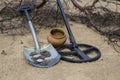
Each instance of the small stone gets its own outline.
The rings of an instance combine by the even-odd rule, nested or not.
[[[34,55],[33,58],[38,58],[42,55],[38,54],[36,55]]]
[[[48,57],[46,57],[45,60],[50,60],[50,58]]]
[[[37,53],[35,52],[31,52],[30,55],[31,56],[37,55]]]
[[[72,22],[70,25],[73,26]]]
[[[23,44],[23,41],[21,40],[20,44]]]
[[[100,60],[103,61],[103,59]]]
[[[2,50],[1,54],[6,55],[8,54],[4,51],[6,50]]]
[[[42,59],[46,58],[46,56],[41,55],[40,58]]]
[[[51,62],[50,61],[50,58],[48,57],[43,60],[47,63]]]
[[[40,59],[41,55],[39,54],[32,56],[31,60],[32,59],[34,61],[38,59]]]
[[[35,65],[36,64],[39,64],[40,62],[40,64],[44,62],[43,59],[36,59],[38,60],[34,60]]]
[[[43,62],[43,59],[37,59],[36,61],[40,63]]]
[[[44,66],[48,65],[48,63],[44,61],[39,64],[43,66]]]
[[[49,51],[45,50],[46,51],[42,51],[41,54],[41,55],[46,57],[50,57],[51,55]]]

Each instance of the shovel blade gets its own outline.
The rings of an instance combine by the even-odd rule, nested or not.
[[[36,52],[36,49],[33,47],[28,47],[24,46],[24,53],[26,60],[27,58],[28,63],[34,66],[42,68],[47,68],[52,66],[56,64],[60,61],[61,56],[60,55],[54,48],[51,44],[46,44],[48,45],[43,45],[45,46],[41,47],[41,51],[45,50],[49,52],[51,56],[49,58],[49,62],[47,64],[39,63],[35,63],[35,61],[33,60],[31,55],[29,55],[33,52]]]

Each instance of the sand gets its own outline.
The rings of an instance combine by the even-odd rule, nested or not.
[[[66,62],[61,60],[58,64],[52,67],[48,68],[39,68],[32,66],[29,64],[27,62],[24,56],[23,51],[23,46],[34,46],[33,40],[32,39],[31,34],[27,34],[23,36],[18,36],[20,35],[15,36],[11,36],[3,34],[0,34],[0,76],[0,80],[120,80],[120,75],[119,77],[120,69],[120,55],[109,45],[108,44],[104,37],[100,35],[92,30],[88,28],[84,25],[72,22],[70,22],[71,26],[73,32],[77,42],[80,43],[90,44],[97,47],[101,50],[102,54],[101,58],[98,60],[93,62],[81,63],[72,63]],[[40,29],[39,33],[38,34],[39,42],[42,43],[47,43],[46,37],[50,30],[51,29]],[[69,39],[69,37],[67,40],[68,43]],[[65,28],[64,26],[64,30],[66,30]]]
[[[120,53],[118,53],[114,50],[112,46],[108,45],[107,41],[106,41],[105,37],[104,37],[92,30],[86,27],[86,25],[70,22],[72,30],[76,39],[77,43],[82,43],[89,44],[95,46],[101,50],[102,55],[100,59],[96,61],[92,62],[82,63],[72,63],[66,62],[61,60],[59,63],[52,67],[48,68],[38,68],[33,66],[29,64],[28,63],[25,58],[23,52],[23,46],[33,46],[34,48],[34,43],[32,37],[30,33],[22,36],[20,35],[13,36],[2,34],[0,34],[0,80],[120,80],[120,75],[119,77],[120,71]],[[39,39],[39,42],[42,43],[47,43],[47,39],[46,39],[48,32],[49,34],[50,29],[40,29],[39,33],[37,34]],[[65,26],[63,29],[67,32]],[[67,38],[67,43],[69,42],[69,38]]]

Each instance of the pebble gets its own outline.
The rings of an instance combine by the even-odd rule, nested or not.
[[[38,59],[35,61],[40,62],[38,63],[45,61],[42,59]]]
[[[36,54],[38,55],[34,55],[33,58],[37,58],[41,56],[40,54]]]
[[[4,51],[6,50],[2,50],[1,54],[6,55],[8,54]]]
[[[37,55],[37,53],[35,52],[31,52],[30,55],[31,56]]]
[[[46,51],[42,51],[41,54],[41,55],[46,57],[50,57],[51,55],[49,51],[45,50]]]

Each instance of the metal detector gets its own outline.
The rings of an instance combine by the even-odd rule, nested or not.
[[[100,50],[97,48],[93,46],[86,44],[80,44],[76,43],[75,39],[71,30],[69,23],[67,19],[62,5],[60,0],[57,0],[57,4],[60,10],[62,16],[64,20],[64,22],[66,26],[69,36],[70,42],[70,44],[65,44],[59,47],[57,50],[60,54],[61,55],[61,59],[66,61],[75,63],[88,62],[94,61],[100,58],[101,54]],[[93,57],[91,57],[87,54],[91,54],[93,53],[97,54]],[[75,58],[74,60],[73,56],[79,57],[77,59]],[[67,48],[69,51],[66,51]],[[83,50],[81,49],[84,48]]]

